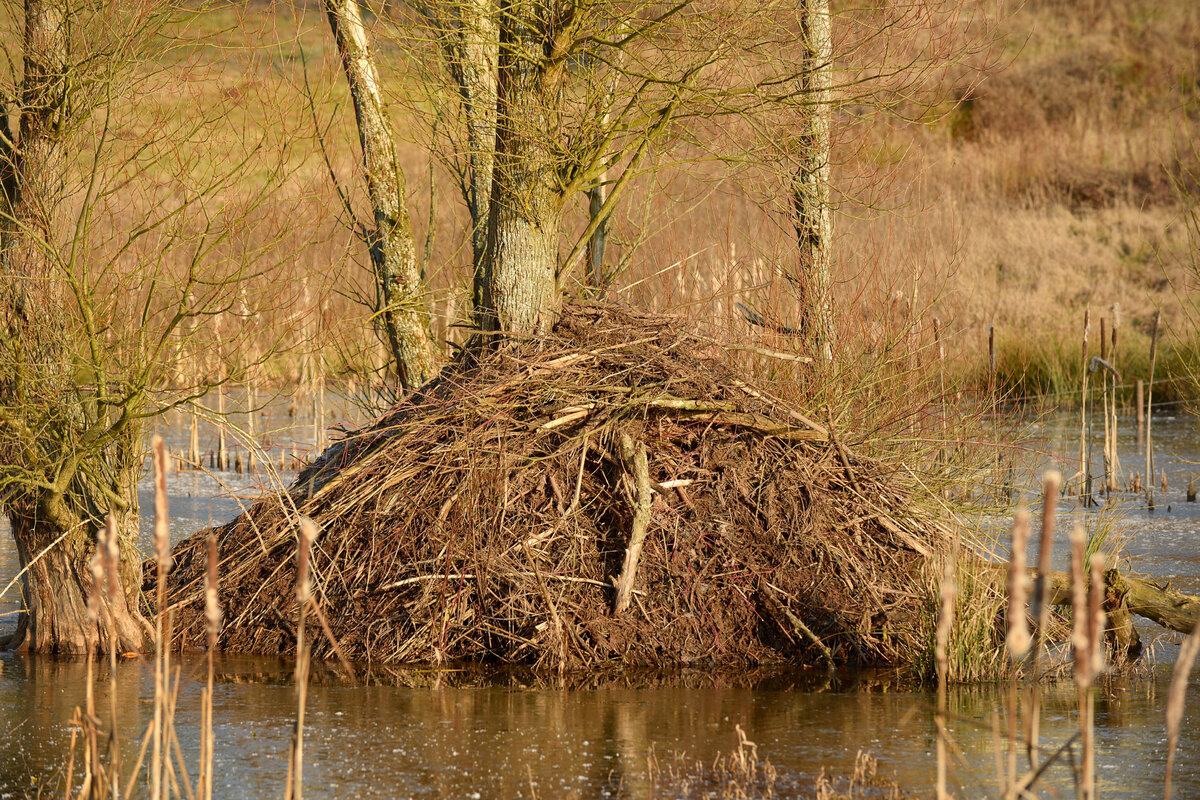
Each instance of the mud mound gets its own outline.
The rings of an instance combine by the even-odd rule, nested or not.
[[[925,562],[944,543],[941,526],[917,513],[911,489],[887,466],[857,454],[823,427],[740,377],[725,349],[673,319],[605,305],[569,307],[550,338],[500,348],[469,369],[454,370],[368,427],[348,434],[302,472],[288,496],[262,499],[250,512],[218,530],[225,625],[219,642],[227,650],[284,653],[295,649],[296,514],[309,515],[322,529],[313,556],[315,598],[347,657],[378,662],[502,662],[575,669],[616,662],[643,665],[770,662],[888,664],[913,662],[929,640]],[[204,537],[200,533],[178,546],[170,589],[184,646],[203,646]],[[614,584],[628,569],[633,532],[646,532],[625,609]],[[329,635],[318,634],[314,654],[331,656]]]

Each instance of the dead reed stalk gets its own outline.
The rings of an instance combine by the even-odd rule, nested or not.
[[[1080,415],[1080,449],[1079,464],[1080,494],[1086,508],[1090,500],[1090,468],[1088,446],[1088,415],[1087,415],[1089,364],[1088,342],[1090,330],[1090,308],[1086,308],[1084,315],[1082,345],[1082,361],[1083,365],[1082,376]]]
[[[155,436],[152,441],[155,481],[155,508],[154,541],[157,571],[157,591],[155,637],[155,692],[151,760],[151,800],[164,800],[164,761],[167,745],[163,735],[167,708],[167,684],[169,679],[170,649],[166,586],[167,576],[171,567],[171,554],[168,501],[166,482],[167,469],[166,464],[167,456],[165,443],[161,437]]]
[[[1042,656],[1046,643],[1047,632],[1050,621],[1050,571],[1052,566],[1053,544],[1058,497],[1062,479],[1061,473],[1051,470],[1043,476],[1043,502],[1042,521],[1039,548],[1038,574],[1034,595],[1034,613],[1036,620],[1036,629],[1033,656],[1033,682],[1031,693],[1027,742],[1027,752],[1031,768],[1036,766],[1036,754],[1040,745],[1040,695],[1043,672]]]
[[[1146,397],[1145,447],[1146,451],[1145,457],[1146,475],[1145,486],[1147,505],[1150,510],[1155,509],[1153,484],[1154,480],[1154,461],[1152,431],[1153,399],[1153,390],[1155,378],[1158,337],[1161,315],[1161,311],[1156,311],[1152,327],[1150,350],[1150,371]]]
[[[1173,769],[1186,698],[1187,684],[1200,647],[1200,625],[1197,625],[1181,646],[1173,669],[1166,712],[1167,746],[1167,758],[1164,793],[1164,800],[1172,800],[1172,791]]]
[[[937,734],[937,800],[947,800],[951,797],[947,790],[947,753],[948,735],[946,729],[946,695],[949,663],[948,652],[950,636],[954,622],[954,606],[957,595],[953,559],[947,557],[940,586],[940,605],[936,633],[935,652],[938,684],[936,724]]]
[[[310,560],[312,546],[319,534],[316,525],[311,519],[302,516],[299,521],[299,530],[297,554],[296,593],[298,608],[295,667],[294,677],[297,695],[297,714],[294,728],[288,768],[288,783],[284,800],[303,800],[303,734],[308,685],[310,649],[306,639],[305,625],[308,608],[312,595]]]
[[[1018,666],[1030,647],[1031,640],[1027,620],[1028,577],[1026,567],[1026,555],[1030,530],[1030,514],[1025,508],[1019,508],[1014,516],[1008,578],[1007,646],[1011,668],[1008,689],[1008,749],[1007,777],[1004,783],[1006,795],[1015,784],[1017,752],[1016,748],[1018,709],[1016,686],[1018,678]]]

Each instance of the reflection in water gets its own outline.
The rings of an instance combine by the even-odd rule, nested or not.
[[[482,687],[454,686],[467,678],[426,673],[397,673],[388,685],[347,686],[320,674],[309,695],[305,791],[310,798],[531,797],[531,781],[539,798],[646,797],[646,755],[684,751],[705,761],[735,748],[739,724],[780,772],[780,789],[808,788],[822,768],[848,776],[860,748],[879,758],[881,775],[895,775],[902,787],[921,796],[931,794],[935,766],[932,697],[863,675],[825,692],[785,675],[730,681],[695,673],[633,687],[598,682],[569,689],[526,688],[516,673],[490,677]],[[282,792],[294,704],[290,665],[275,659],[222,658],[215,699],[216,798],[258,798]],[[84,663],[0,655],[0,798],[34,796],[63,769],[74,708],[84,702]],[[1200,452],[1194,420],[1155,420],[1158,460],[1175,492],[1153,515],[1131,506],[1125,519],[1126,549],[1138,570],[1191,591],[1200,591],[1200,504],[1182,503],[1182,493]],[[1103,798],[1160,797],[1165,759],[1164,709],[1169,668],[1158,668],[1149,678],[1112,682],[1097,702],[1098,773]],[[951,693],[952,730],[963,754],[952,772],[967,797],[996,796],[992,716],[1003,713],[1005,692],[988,686],[961,688]],[[197,472],[171,476],[173,538],[237,514],[238,502]],[[149,667],[135,658],[118,665],[117,681],[119,725],[128,763],[152,711],[153,682]],[[202,662],[186,659],[177,725],[182,747],[194,765],[197,752]],[[1058,745],[1076,731],[1075,689],[1069,680],[1047,689],[1043,728],[1046,744]],[[1177,763],[1178,797],[1200,797],[1200,711],[1185,716]],[[311,422],[275,414],[273,442],[289,448],[311,429]],[[1048,452],[1074,452],[1072,419],[1046,423],[1044,445]],[[16,573],[16,559],[5,521],[0,521],[0,589]],[[97,666],[97,706],[107,726],[109,702],[107,665]],[[12,626],[20,599],[12,592],[0,600],[0,631]],[[1130,471],[1138,462],[1131,424],[1122,428],[1122,459]],[[257,479],[225,475],[236,493],[253,496]],[[1069,774],[1060,768],[1049,777],[1063,796],[1073,796]],[[177,449],[187,441],[185,427],[170,431]],[[1192,679],[1191,700],[1200,706],[1200,680]],[[1140,625],[1144,639],[1157,635],[1153,626]]]
[[[874,691],[795,692],[779,675],[754,687],[732,687],[720,678],[697,676],[641,688],[617,686],[564,690],[526,687],[516,675],[497,675],[480,687],[440,685],[434,673],[422,672],[416,686],[342,684],[325,675],[309,692],[305,792],[312,798],[482,797],[529,798],[531,780],[540,798],[646,797],[646,755],[679,752],[707,761],[736,747],[735,725],[740,725],[779,771],[781,791],[808,789],[822,768],[848,776],[860,748],[878,756],[881,775],[894,776],[904,788],[920,795],[932,789],[934,737],[930,695],[876,681]],[[294,701],[289,665],[276,659],[222,658],[215,696],[217,798],[261,798],[283,790]],[[21,796],[36,785],[54,786],[70,737],[68,721],[84,697],[84,663],[7,656],[0,660],[0,797]],[[1151,678],[1112,682],[1097,701],[1098,772],[1105,798],[1144,798],[1160,793],[1165,762],[1162,709],[1166,672]],[[967,797],[995,794],[993,713],[1004,713],[1002,688],[966,687],[950,694],[951,729],[964,754],[952,773]],[[147,665],[131,659],[117,668],[118,706],[126,763],[136,755],[135,742],[152,714],[153,681]],[[202,659],[183,661],[184,681],[177,724],[183,750],[192,761],[197,757]],[[1047,688],[1043,732],[1047,745],[1059,744],[1076,731],[1075,692],[1070,681]],[[1185,721],[1177,772],[1181,797],[1200,797],[1200,728]],[[109,700],[107,667],[98,667],[97,704],[106,719]],[[1073,794],[1068,771],[1058,768],[1048,782],[1066,796]]]

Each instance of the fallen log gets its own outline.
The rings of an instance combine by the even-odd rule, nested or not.
[[[1200,620],[1200,597],[1186,594],[1141,578],[1120,574],[1115,568],[1105,571],[1106,585],[1109,589],[1106,606],[1124,606],[1130,613],[1150,620],[1165,628],[1190,635]],[[1049,602],[1053,605],[1070,605],[1072,600],[1071,577],[1067,571],[1053,570],[1046,573],[1049,580]],[[991,563],[998,587],[1005,587],[1007,580],[1007,565]],[[1031,581],[1037,578],[1037,570],[1029,569]]]

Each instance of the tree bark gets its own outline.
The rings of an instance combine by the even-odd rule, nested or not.
[[[446,57],[460,96],[467,135],[467,203],[471,221],[473,280],[473,297],[477,306],[482,302],[486,278],[485,263],[496,128],[497,99],[498,31],[495,3],[491,0],[460,0],[454,3],[446,21],[434,19],[433,24],[446,26],[445,43]]]
[[[21,477],[8,483],[0,507],[8,515],[19,556],[25,607],[8,647],[44,652],[80,653],[92,647],[138,650],[146,643],[146,631],[137,608],[142,569],[136,552],[137,510],[136,478],[141,464],[140,429],[129,408],[109,409],[76,387],[71,352],[62,339],[66,331],[57,277],[56,234],[67,162],[63,140],[70,126],[68,94],[70,72],[66,5],[54,0],[26,0],[22,83],[17,137],[0,147],[3,197],[0,202],[0,312],[4,316],[0,339],[4,370],[0,376],[0,415],[5,416],[4,465],[18,469]],[[88,598],[94,590],[88,565],[103,516],[115,504],[121,530],[120,587],[95,624],[87,616]],[[96,396],[108,390],[102,376],[94,376]]]
[[[479,328],[523,336],[543,336],[555,323],[562,300],[556,274],[558,232],[563,198],[547,132],[556,130],[551,86],[556,85],[545,32],[547,8],[535,0],[516,0],[501,4],[496,139],[482,302],[477,310]]]
[[[429,314],[406,199],[405,177],[397,162],[392,125],[379,88],[379,78],[357,0],[325,0],[327,16],[347,78],[355,112],[369,197],[374,215],[375,229],[368,232],[369,252],[378,287],[384,327],[400,383],[404,388],[416,388],[434,376],[438,359],[430,327]]]
[[[10,515],[21,568],[28,569],[21,583],[25,609],[18,621],[16,633],[8,643],[9,648],[24,652],[83,654],[90,650],[126,652],[137,652],[145,649],[150,631],[138,608],[141,579],[141,560],[134,548],[127,544],[121,548],[121,577],[115,597],[93,583],[88,564],[95,547],[95,536],[81,526],[71,532],[43,518]],[[95,621],[89,620],[88,603],[93,592],[100,592],[101,613]],[[128,542],[136,537],[136,510],[135,506],[132,532],[126,524],[121,540]],[[48,551],[36,558],[48,546]]]
[[[802,12],[804,70],[801,89],[807,101],[800,138],[799,167],[793,181],[791,204],[799,252],[800,276],[795,283],[800,288],[803,320],[802,329],[816,352],[826,361],[831,360],[834,335],[831,292],[830,249],[832,237],[832,222],[829,185],[830,171],[832,92],[831,86],[832,42],[831,20],[828,0],[806,0]]]

